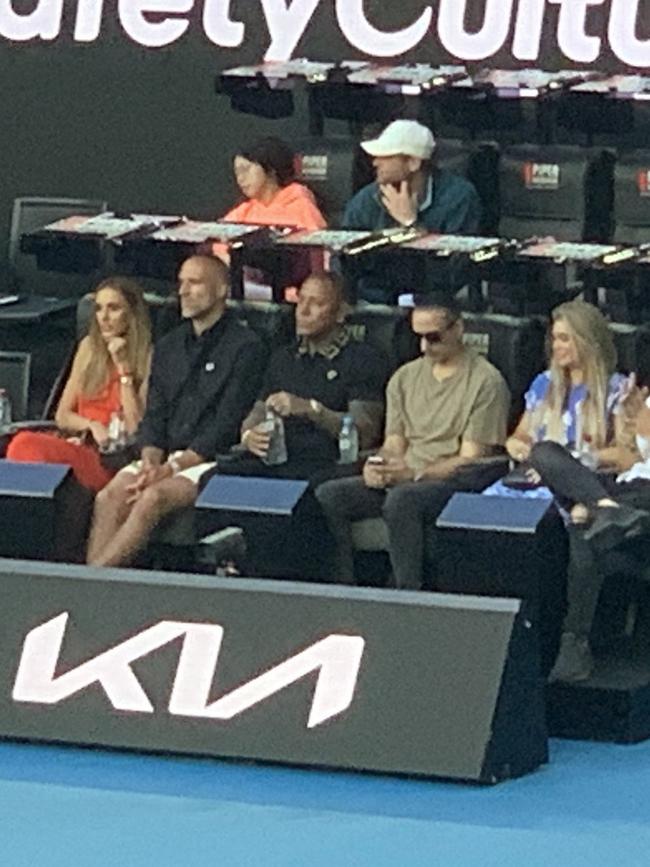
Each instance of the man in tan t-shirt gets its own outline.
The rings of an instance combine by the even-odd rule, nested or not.
[[[363,518],[383,516],[387,523],[390,542],[390,554],[396,587],[416,589],[422,586],[425,521],[436,517],[454,492],[480,490],[493,480],[495,469],[478,460],[498,451],[505,441],[510,396],[503,377],[485,358],[464,347],[462,318],[454,300],[443,297],[427,297],[426,305],[415,307],[412,316],[412,329],[420,339],[422,357],[401,367],[392,377],[387,387],[387,414],[384,444],[378,453],[366,461],[362,476],[325,482],[316,492],[337,545],[337,567],[335,579],[342,583],[354,583],[351,524]]]

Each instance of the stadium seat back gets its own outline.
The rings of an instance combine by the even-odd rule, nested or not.
[[[614,210],[616,223],[615,240],[624,243],[648,243],[650,239],[650,151],[636,150],[623,154],[617,161],[615,172],[615,203]]]
[[[543,146],[523,145],[505,149],[501,156],[500,171],[501,218],[499,231],[504,237],[523,238],[534,236],[552,236],[560,240],[582,240],[585,232],[586,210],[586,193],[589,165],[588,152],[580,148],[569,146]]]
[[[465,330],[464,343],[484,355],[500,370],[506,381],[510,390],[512,399],[510,421],[510,427],[516,422],[523,409],[523,396],[534,376],[545,368],[545,327],[543,321],[537,318],[518,317],[495,314],[481,314],[465,313],[464,318]]]
[[[20,240],[22,235],[36,230],[65,217],[75,215],[86,215],[91,216],[107,210],[107,202],[97,199],[42,197],[17,197],[13,203],[10,228],[8,256],[11,282],[13,290],[21,293],[47,295],[58,297],[73,297],[87,291],[87,276],[56,273],[37,269],[34,257],[22,253],[20,249]]]

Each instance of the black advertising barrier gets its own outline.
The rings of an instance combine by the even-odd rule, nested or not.
[[[422,775],[492,783],[528,772],[547,760],[547,742],[535,643],[519,601],[239,579],[231,580],[198,575],[100,569],[0,559],[0,737],[224,757],[252,758],[286,763]]]

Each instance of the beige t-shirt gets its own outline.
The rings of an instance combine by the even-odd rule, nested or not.
[[[505,440],[510,396],[506,383],[497,369],[484,358],[466,349],[463,360],[453,376],[439,382],[434,378],[431,359],[423,357],[399,368],[389,382],[387,389],[387,409],[386,436],[397,435],[405,438],[408,444],[405,458],[408,465],[417,471],[438,459],[458,454],[462,439],[488,445],[502,445]]]

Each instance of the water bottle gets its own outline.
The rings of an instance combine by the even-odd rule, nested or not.
[[[108,433],[109,439],[106,450],[112,452],[123,448],[126,444],[126,428],[124,418],[121,411],[113,411],[111,415],[108,427]]]
[[[288,458],[286,444],[284,423],[282,418],[270,409],[266,409],[266,417],[259,427],[264,432],[270,434],[270,441],[268,450],[265,456],[262,460],[268,466],[274,466],[286,463]]]
[[[342,420],[338,441],[339,445],[339,464],[354,464],[358,459],[359,447],[358,432],[351,416],[346,414]]]
[[[0,391],[0,428],[4,428],[10,426],[12,423],[12,411],[11,402],[6,389],[1,388]]]

